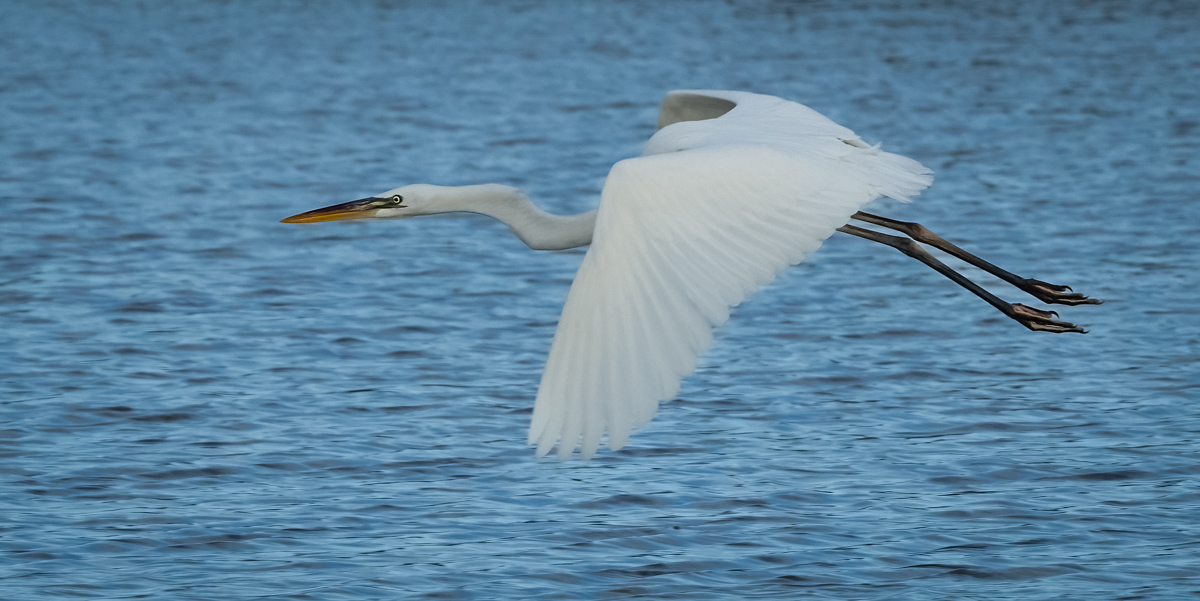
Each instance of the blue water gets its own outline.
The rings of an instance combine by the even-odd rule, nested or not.
[[[1200,593],[1200,311],[1196,299],[1200,258],[1200,40],[1195,2],[904,3],[778,2],[545,2],[159,3],[9,2],[0,16],[0,599],[302,599],[1183,599]],[[883,246],[841,235],[738,309],[681,393],[624,449],[586,463],[536,459],[523,443],[534,392],[562,302],[583,252],[536,253],[483,217],[285,226],[280,217],[414,182],[516,184],[559,213],[591,209],[611,163],[636,154],[653,129],[658,99],[670,88],[739,88],[793,98],[937,171],[937,183],[910,206],[882,200],[873,211],[919,222],[1001,265],[1105,299],[1104,305],[1060,309],[1089,335],[1032,334],[922,266]],[[973,269],[963,270],[1009,299],[1038,305]]]

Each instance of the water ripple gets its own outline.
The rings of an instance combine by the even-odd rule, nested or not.
[[[0,18],[0,205],[0,545],[2,598],[591,599],[1179,599],[1194,593],[1200,569],[1197,426],[1199,230],[1194,219],[1200,101],[1194,88],[1196,7],[1174,2],[1051,4],[1031,11],[1000,4],[953,2],[934,8],[849,2],[492,3],[470,1],[458,9],[416,3],[256,4],[24,3]],[[797,99],[937,171],[938,183],[909,206],[882,202],[876,211],[920,222],[1002,265],[1106,299],[1103,306],[1066,309],[1092,332],[1076,338],[1032,335],[902,255],[840,235],[739,308],[680,392],[625,448],[585,463],[535,459],[524,443],[533,394],[580,252],[531,253],[496,223],[473,217],[295,227],[276,223],[285,215],[413,182],[518,184],[558,213],[591,209],[612,163],[637,153],[653,129],[657,98],[668,88],[712,87],[758,90]],[[1015,301],[999,283],[965,270]]]

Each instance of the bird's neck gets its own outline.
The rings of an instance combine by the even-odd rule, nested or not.
[[[497,184],[478,185],[441,188],[437,194],[440,198],[438,204],[439,212],[470,212],[490,216],[506,224],[514,234],[531,248],[537,250],[562,250],[591,244],[596,217],[596,210],[576,215],[555,215],[541,210],[519,189]]]

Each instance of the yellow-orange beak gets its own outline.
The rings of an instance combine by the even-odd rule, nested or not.
[[[383,199],[375,198],[367,198],[322,208],[291,216],[280,221],[283,223],[308,223],[369,218],[373,217]]]

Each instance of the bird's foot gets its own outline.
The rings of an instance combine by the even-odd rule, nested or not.
[[[1090,298],[1082,294],[1073,292],[1070,287],[1056,285],[1033,279],[1024,279],[1025,290],[1043,302],[1069,305],[1092,304],[1101,304],[1102,300]]]
[[[1085,333],[1088,332],[1080,327],[1068,322],[1057,320],[1058,314],[1052,311],[1044,311],[1016,303],[1010,305],[1011,311],[1010,316],[1029,329],[1035,331],[1046,331],[1054,333],[1064,333],[1068,332]]]

